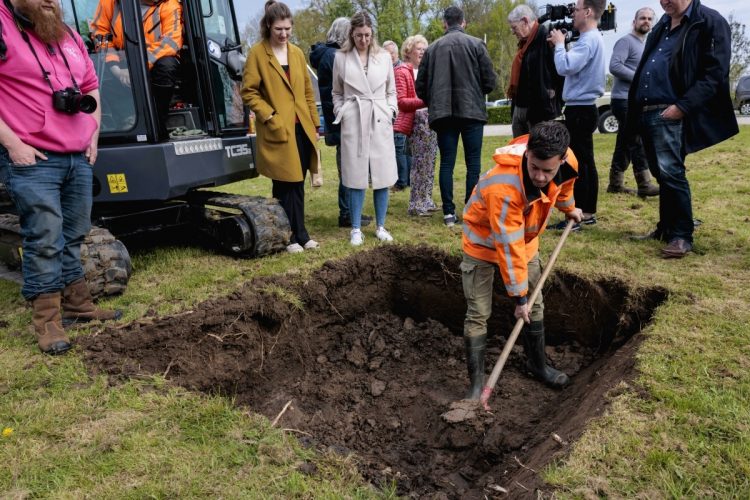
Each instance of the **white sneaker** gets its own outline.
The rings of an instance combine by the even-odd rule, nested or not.
[[[363,244],[364,240],[364,236],[361,231],[361,230],[356,228],[351,230],[350,235],[350,244],[353,246],[360,246]]]
[[[316,241],[312,239],[305,243],[304,248],[305,250],[318,249],[321,245]]]
[[[294,244],[291,244],[286,247],[286,251],[289,253],[300,253],[304,251],[303,247],[297,243],[292,243]]]
[[[391,242],[393,241],[393,237],[391,235],[383,226],[379,226],[375,231],[375,235],[380,241],[385,242]]]

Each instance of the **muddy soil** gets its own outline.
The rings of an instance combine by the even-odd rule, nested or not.
[[[492,409],[462,424],[447,424],[441,417],[452,402],[462,398],[468,384],[461,335],[465,307],[457,258],[427,247],[387,246],[326,264],[303,284],[282,276],[256,280],[230,296],[210,301],[180,316],[144,320],[78,340],[91,373],[108,373],[113,381],[146,374],[160,374],[189,389],[232,396],[237,403],[274,419],[291,400],[277,425],[301,436],[303,442],[323,450],[355,455],[363,476],[377,486],[396,481],[400,493],[417,498],[481,498],[499,495],[502,487],[513,497],[534,496],[547,488],[536,471],[565,454],[591,418],[605,411],[608,390],[633,377],[633,362],[641,328],[649,322],[654,308],[667,298],[665,289],[631,290],[618,281],[593,282],[565,273],[552,274],[544,293],[549,361],[572,376],[572,384],[562,392],[549,389],[524,375],[522,349],[515,347],[490,402]],[[495,313],[491,319],[487,371],[491,369],[512,327],[512,305],[496,280]]]

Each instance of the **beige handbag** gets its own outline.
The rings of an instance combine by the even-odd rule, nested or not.
[[[318,166],[318,173],[311,173],[310,178],[311,187],[316,188],[323,186],[323,179],[322,166],[320,150],[321,149],[315,148],[317,156]]]

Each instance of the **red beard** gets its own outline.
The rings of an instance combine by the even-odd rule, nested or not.
[[[22,13],[32,22],[33,26],[32,30],[43,42],[48,43],[58,42],[63,39],[66,31],[63,22],[61,8],[57,2],[53,2],[52,9],[45,8],[40,5],[32,5],[29,0],[16,0],[16,6],[17,10]]]

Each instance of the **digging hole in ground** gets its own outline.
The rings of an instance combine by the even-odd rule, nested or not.
[[[493,496],[502,486],[513,496],[529,495],[545,486],[537,471],[565,453],[582,432],[587,421],[605,410],[608,391],[631,379],[640,330],[650,321],[654,309],[668,297],[665,289],[630,289],[616,279],[596,282],[566,273],[553,273],[545,288],[545,321],[548,337],[547,358],[571,376],[572,384],[563,391],[553,391],[524,375],[522,348],[515,347],[490,401],[493,411],[463,425],[447,424],[440,418],[451,402],[462,398],[468,385],[461,334],[465,310],[458,259],[430,247],[386,246],[341,260],[328,262],[302,285],[286,276],[258,279],[231,295],[204,303],[182,315],[138,322],[78,340],[91,373],[107,373],[115,380],[157,373],[189,389],[232,396],[240,404],[274,419],[288,401],[292,401],[277,426],[302,431],[302,442],[335,453],[355,453],[362,475],[377,486],[396,481],[400,493],[415,497],[462,498]],[[491,370],[513,325],[511,302],[496,279],[495,312],[490,320],[487,371]]]

